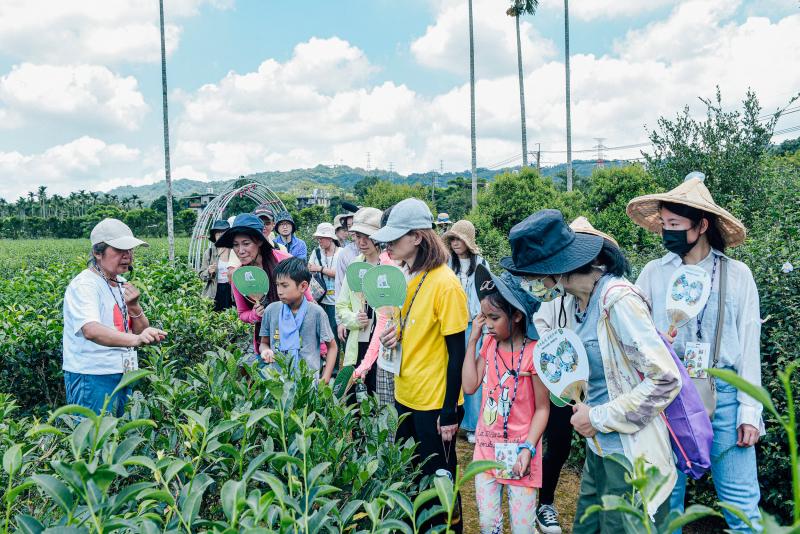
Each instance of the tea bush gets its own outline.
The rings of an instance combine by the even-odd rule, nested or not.
[[[394,407],[379,409],[376,397],[351,407],[334,397],[329,386],[319,384],[306,368],[292,375],[287,366],[267,373],[238,367],[238,355],[222,351],[205,353],[203,360],[178,373],[176,362],[166,360],[162,351],[155,351],[144,364],[148,369],[126,375],[126,380],[145,379],[136,386],[145,394],[136,393],[123,418],[100,416],[78,406],[65,406],[51,413],[47,419],[16,417],[14,400],[0,394],[0,448],[5,476],[0,495],[4,513],[4,530],[38,533],[55,526],[66,532],[190,532],[200,530],[211,532],[341,532],[347,528],[388,527],[411,532],[407,511],[416,512],[408,495],[416,494],[413,443],[393,443],[390,439],[399,424]]]

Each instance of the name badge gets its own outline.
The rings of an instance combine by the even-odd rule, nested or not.
[[[707,378],[709,374],[705,371],[710,365],[710,359],[711,347],[710,343],[700,342],[687,342],[685,347],[684,364],[686,367],[688,375],[692,378]]]
[[[494,470],[496,479],[513,480],[518,480],[521,478],[513,473],[513,468],[517,462],[518,452],[518,444],[514,443],[494,443],[495,461],[504,465],[503,468]]]

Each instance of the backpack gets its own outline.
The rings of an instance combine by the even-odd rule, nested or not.
[[[656,331],[670,354],[678,369],[683,384],[677,396],[660,414],[668,429],[672,449],[676,457],[676,465],[681,472],[694,479],[700,479],[711,467],[711,451],[713,439],[713,429],[702,399],[699,394],[683,363],[676,354],[670,342],[662,333]],[[603,300],[604,304],[611,289],[618,287],[627,287],[635,293],[649,306],[649,301],[632,286],[617,284],[607,288]],[[639,372],[640,380],[644,377]]]
[[[324,278],[321,273],[317,272],[311,273],[312,277],[309,286],[312,296],[317,303],[320,304],[327,294],[327,287]],[[324,265],[321,258],[321,253],[318,247],[315,252],[320,266]]]

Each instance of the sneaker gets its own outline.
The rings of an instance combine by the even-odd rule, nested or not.
[[[467,435],[467,440],[470,444],[474,444],[476,443],[476,439],[475,434],[474,432],[468,432]]]
[[[562,530],[558,520],[558,513],[552,505],[543,504],[539,507],[536,516],[536,521],[540,530],[544,534],[561,534]]]

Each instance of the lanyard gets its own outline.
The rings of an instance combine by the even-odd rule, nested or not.
[[[129,333],[128,312],[127,304],[124,299],[124,296],[121,289],[121,283],[117,280],[115,280],[120,298],[121,302],[117,300],[117,297],[114,293],[111,283],[99,267],[95,267],[95,271],[104,279],[115,303],[119,308],[122,315],[124,332]]]
[[[697,317],[697,328],[696,335],[698,340],[703,340],[702,327],[702,323],[708,304],[711,299],[709,297],[700,313]],[[716,271],[718,258],[714,255],[714,259],[711,276],[711,289],[713,289],[714,278]],[[722,312],[722,310],[718,310],[718,314]]]
[[[404,318],[402,315],[402,309],[401,311],[400,334],[400,339],[402,339],[403,333],[405,328],[413,306],[415,300],[419,292],[421,287],[425,280],[428,274],[427,270],[423,275],[419,283],[416,288],[411,300],[407,311]]]
[[[516,398],[520,375],[521,364],[528,339],[524,337],[516,370],[511,370],[505,362],[499,355],[499,341],[496,342],[495,349],[494,359],[496,374],[499,386],[500,376],[498,363],[498,359],[502,360],[504,365],[514,378],[514,386],[513,395],[510,400],[508,411],[503,417],[503,425],[504,441],[508,441],[508,422],[512,408]],[[513,342],[511,342],[511,363],[513,368],[514,353],[513,348]],[[500,401],[500,393],[498,393],[498,406]]]

